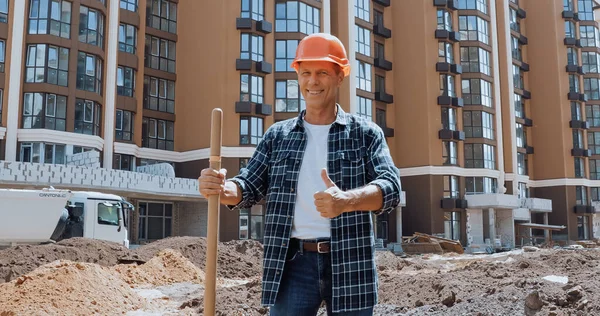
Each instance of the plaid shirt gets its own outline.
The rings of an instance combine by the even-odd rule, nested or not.
[[[303,126],[304,110],[298,117],[273,124],[267,131],[248,164],[239,174],[230,180],[238,184],[242,192],[242,201],[237,205],[228,207],[233,210],[248,208],[266,198],[262,287],[262,304],[268,306],[274,305],[283,271],[292,228],[298,176],[306,145],[306,136]],[[383,207],[375,213],[390,212],[399,204],[401,189],[399,171],[394,165],[382,130],[371,121],[345,113],[338,104],[338,114],[330,130],[328,140],[328,174],[340,189],[346,191],[370,184],[378,186],[382,191]],[[331,244],[333,311],[338,312],[362,309],[373,306],[377,303],[378,278],[376,268],[371,212],[363,211],[353,211],[331,219]]]

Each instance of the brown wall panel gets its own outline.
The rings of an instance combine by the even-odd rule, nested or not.
[[[406,206],[402,209],[403,236],[409,236],[414,233],[417,232],[429,233],[432,229],[432,215],[435,205],[432,205],[432,176],[426,175],[422,176],[403,177],[402,182],[403,190],[406,191]]]

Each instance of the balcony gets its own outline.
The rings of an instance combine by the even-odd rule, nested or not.
[[[524,124],[523,125],[528,127],[532,127],[533,125],[533,120],[529,118],[525,118],[524,120]]]
[[[443,209],[453,209],[457,208],[459,209],[463,209],[467,208],[467,201],[463,199],[453,198],[442,198],[440,202],[440,207]]]
[[[438,39],[447,39],[453,42],[459,42],[459,37],[457,33],[453,31],[441,30],[439,29],[435,31],[435,38]]]
[[[272,115],[272,106],[268,104],[256,104],[255,108],[255,112],[257,115],[261,115],[268,116]]]
[[[519,18],[524,19],[526,18],[526,11],[521,8],[519,8],[516,13]]]
[[[438,96],[438,105],[450,105],[456,107],[462,107],[464,106],[464,102],[462,98],[446,96]]]
[[[521,207],[524,208],[528,209],[533,212],[545,212],[547,213],[552,212],[552,200],[548,199],[534,198],[523,198],[525,199],[521,199]]]
[[[574,212],[577,214],[593,214],[598,213],[596,207],[591,205],[575,205],[574,208]]]
[[[257,72],[259,72],[267,74],[271,74],[272,72],[272,65],[269,63],[265,61],[257,62],[255,68]]]
[[[374,35],[375,34],[388,39],[392,37],[391,30],[389,29],[384,27],[383,25],[379,24],[375,24],[373,28]]]
[[[256,22],[256,27],[257,31],[261,32],[265,34],[268,34],[272,32],[272,23],[271,23],[267,21],[264,20]]]
[[[388,61],[383,58],[379,57],[376,57],[374,61],[374,66],[387,71],[391,71],[392,69],[392,62]]]
[[[587,96],[584,94],[576,92],[569,92],[568,95],[568,100],[573,101],[579,101],[586,102],[587,100]]]
[[[251,71],[252,69],[252,64],[253,64],[252,60],[248,59],[236,59],[236,70],[240,70]]]
[[[252,28],[252,19],[250,18],[237,18],[236,21],[236,29],[241,30],[253,29]]]
[[[375,92],[375,100],[389,104],[393,103],[393,96],[384,92]]]
[[[436,71],[444,73],[446,73],[450,72],[456,74],[462,74],[462,67],[461,65],[446,63],[448,62],[440,62],[436,63]]]
[[[525,99],[531,99],[531,92],[527,90],[523,90],[522,98],[523,97]]]
[[[534,154],[534,147],[530,146],[528,146],[524,149],[526,149],[526,154]]]
[[[577,148],[573,148],[571,151],[571,155],[575,157],[589,157],[592,155],[592,151],[589,149]]]
[[[583,71],[583,67],[578,65],[567,65],[566,68],[566,72],[571,73],[576,73],[582,75],[583,75],[586,73]]]
[[[567,37],[565,38],[564,39],[564,45],[568,46],[572,46],[581,47],[581,45],[580,40],[572,37]]]
[[[530,67],[528,63],[522,62],[520,68],[522,71],[527,72],[530,70]]]
[[[269,22],[265,20],[259,21],[254,21],[250,18],[236,18],[236,29],[239,30],[252,30],[253,28],[257,31],[266,34],[268,34],[272,32],[272,23]]]
[[[571,11],[563,11],[562,14],[563,19],[570,20],[579,21],[578,13]]]
[[[514,220],[516,220],[530,222],[531,218],[531,214],[528,208],[518,208],[513,210],[513,214]]]
[[[248,101],[237,101],[235,104],[235,112],[239,114],[253,114],[253,106],[254,108],[254,114],[268,116],[272,115],[272,106],[268,104],[255,103]]]
[[[389,7],[391,5],[390,0],[373,0],[373,2],[381,5],[385,7]]]
[[[523,45],[527,45],[528,43],[528,38],[523,35],[520,35],[519,40],[518,38],[519,43]]]
[[[579,129],[589,129],[589,124],[587,121],[577,120],[572,120],[569,122],[569,126],[570,128]]]
[[[473,209],[483,209],[487,208],[504,209],[515,209],[520,208],[520,201],[516,195],[493,193],[484,194],[466,195],[465,198],[468,204],[468,208]]]

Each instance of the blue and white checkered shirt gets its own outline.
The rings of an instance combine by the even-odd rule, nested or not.
[[[273,124],[266,132],[246,168],[241,169],[239,174],[230,180],[238,184],[242,192],[242,200],[237,206],[228,206],[233,210],[248,208],[266,198],[266,208],[264,234],[264,251],[262,285],[262,304],[266,306],[274,305],[282,276],[292,228],[298,176],[306,145],[306,136],[303,125],[304,110],[298,117]],[[400,203],[401,187],[399,173],[392,160],[383,132],[379,126],[360,117],[345,113],[339,105],[337,117],[329,132],[328,141],[328,174],[340,189],[345,191],[362,187],[369,184],[378,186],[382,191],[383,207],[375,213],[391,212]],[[374,238],[372,227],[371,211],[353,211],[331,219],[331,244],[333,311],[338,312],[357,310],[374,306],[377,302],[378,280],[375,261]]]

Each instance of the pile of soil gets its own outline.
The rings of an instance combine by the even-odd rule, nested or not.
[[[139,296],[115,273],[110,268],[102,267],[96,264],[83,263],[60,260],[43,266],[31,273],[19,277],[11,282],[0,285],[0,315],[65,315],[83,315],[106,314],[108,310],[113,314],[124,314],[130,311],[147,308],[144,300]]]

